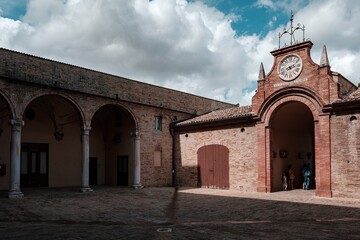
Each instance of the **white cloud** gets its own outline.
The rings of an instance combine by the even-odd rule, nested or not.
[[[276,8],[275,3],[270,0],[258,0],[255,4],[256,6],[261,7],[269,8],[275,10]]]
[[[269,9],[273,11],[281,11],[287,14],[291,12],[289,11],[293,11],[295,12],[299,10],[304,6],[306,5],[308,1],[300,0],[284,0],[280,1],[270,0],[257,0],[255,4],[254,5],[261,8],[265,8]]]
[[[30,0],[25,17],[20,22],[0,17],[0,42],[1,46],[52,59],[163,86],[234,103],[249,104],[255,87],[260,63],[264,62],[266,74],[272,66],[273,57],[270,53],[278,45],[278,34],[282,27],[270,32],[263,38],[256,35],[237,36],[231,27],[232,15],[226,15],[202,2],[189,3],[185,0],[155,0],[151,1],[137,0],[62,0]],[[356,0],[348,1],[326,0],[322,1],[313,1],[296,12],[294,23],[300,22],[305,24],[307,37],[311,37],[315,45],[312,52],[315,62],[319,61],[323,44],[327,45],[330,62],[334,70],[355,81],[359,81],[355,69],[360,69],[360,47],[358,43],[360,15],[359,7]],[[274,8],[286,8],[280,2],[262,1],[263,6],[271,7],[275,3]]]
[[[22,33],[14,34],[7,30],[7,47],[33,54],[122,76],[210,97],[237,103],[240,98],[241,89],[249,86],[251,79],[243,79],[244,73],[248,71],[246,62],[249,58],[241,45],[235,37],[235,32],[231,27],[232,16],[227,16],[219,11],[200,2],[189,3],[184,0],[155,0],[150,2],[141,0],[127,1],[109,0],[105,1],[95,0],[70,0],[66,1],[50,0],[31,0],[22,22],[17,24],[23,26],[29,26]],[[237,88],[237,94],[229,94],[228,89]],[[21,28],[14,23],[12,27],[16,29]]]
[[[330,0],[326,1],[313,1],[307,6],[295,15],[295,22],[301,21],[306,27],[306,37],[311,39],[314,44],[314,48],[312,54],[316,56],[315,61],[319,62],[323,44],[326,45],[330,63],[332,70],[339,72],[356,84],[359,80],[359,76],[357,73],[356,69],[360,69],[360,47],[359,43],[360,35],[360,25],[358,24],[360,21],[360,3],[356,0],[350,0],[346,1],[338,0]]]

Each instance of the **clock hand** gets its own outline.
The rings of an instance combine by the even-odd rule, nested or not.
[[[290,70],[295,67],[295,64],[292,64],[292,65],[286,68],[286,70]]]

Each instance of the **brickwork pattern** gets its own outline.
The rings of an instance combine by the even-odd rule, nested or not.
[[[134,120],[134,130],[137,129],[141,134],[141,183],[146,186],[169,186],[172,182],[172,137],[169,130],[170,123],[176,119],[187,119],[198,114],[224,108],[233,107],[234,105],[148,84],[143,83],[91,70],[4,49],[0,49],[0,93],[8,106],[11,117],[21,119],[26,108],[33,100],[46,95],[57,95],[67,100],[79,113],[81,125],[91,126],[91,120],[95,113],[105,105],[115,105],[129,112]],[[153,167],[154,151],[157,147],[161,149],[162,163],[160,167]],[[163,131],[154,131],[154,116],[161,116],[163,120]]]
[[[345,197],[360,198],[360,142],[359,138],[360,132],[360,127],[359,123],[360,117],[360,113],[352,113],[354,114],[338,115],[333,115],[331,118],[331,183],[333,195],[336,197]]]
[[[26,82],[58,89],[64,89],[84,93],[146,105],[170,109],[195,114],[193,113],[201,114],[212,110],[230,107],[235,105],[197,96],[157,86],[136,81],[75,66],[28,55],[0,48],[0,76],[17,81],[22,81]]]
[[[243,191],[252,192],[257,191],[257,156],[256,129],[253,124],[248,124],[226,129],[219,129],[182,133],[179,136],[179,153],[177,165],[177,176],[178,184],[185,186],[191,186],[195,187],[198,183],[197,154],[198,149],[203,146],[215,144],[223,145],[229,149],[229,171],[230,189],[234,189]]]

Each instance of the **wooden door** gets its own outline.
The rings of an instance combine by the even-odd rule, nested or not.
[[[122,155],[124,156],[118,156],[117,159],[117,185],[122,186],[128,186],[128,156]]]
[[[20,169],[21,175],[20,181],[21,187],[48,187],[48,144],[34,143],[22,143],[21,148],[21,165]]]
[[[97,170],[98,172],[97,165],[97,158],[95,157],[90,157],[89,160],[89,184],[92,185],[97,185]]]
[[[208,145],[201,147],[198,151],[198,175],[199,185],[202,187],[212,188],[229,189],[229,151],[226,146],[220,145]]]

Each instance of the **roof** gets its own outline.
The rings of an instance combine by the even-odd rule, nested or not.
[[[334,102],[335,104],[338,103],[356,101],[360,101],[360,88],[359,88],[353,92],[352,93],[348,95],[343,97],[343,98],[338,100]]]
[[[202,115],[177,123],[176,126],[185,126],[189,125],[205,123],[222,121],[223,120],[227,120],[245,117],[253,115],[251,111],[251,105],[247,106],[238,106],[230,108],[212,111],[203,115]]]

